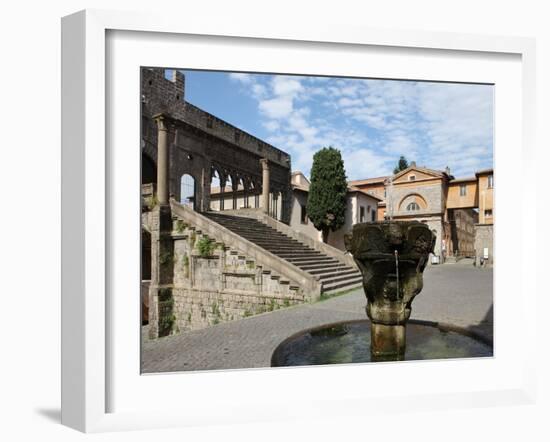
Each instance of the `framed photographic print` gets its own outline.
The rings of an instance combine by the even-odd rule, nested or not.
[[[523,316],[535,292],[516,256],[500,248],[511,235],[524,245],[533,234],[516,219],[536,193],[516,184],[522,162],[532,157],[534,46],[530,39],[342,28],[262,29],[230,23],[221,28],[200,20],[183,25],[166,16],[87,11],[63,18],[63,368],[62,421],[85,432],[304,417],[403,410],[416,406],[439,408],[530,402],[533,376],[528,360],[535,325]],[[510,324],[522,324],[522,336]]]

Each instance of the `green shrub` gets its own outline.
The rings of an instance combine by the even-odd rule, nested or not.
[[[168,264],[171,262],[172,258],[172,254],[169,252],[163,252],[159,257],[159,263],[162,265]]]
[[[202,237],[197,243],[197,248],[200,256],[204,258],[207,257],[211,256],[215,248],[215,244],[214,241],[209,238],[205,237]]]
[[[182,234],[185,229],[187,226],[183,221],[178,219],[176,222],[176,229],[177,233]]]
[[[158,204],[158,200],[156,195],[150,196],[152,197],[147,198],[146,205],[149,211],[153,210],[157,205]]]

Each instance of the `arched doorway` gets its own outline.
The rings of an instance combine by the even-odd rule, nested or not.
[[[142,153],[142,159],[141,180],[141,184],[153,184],[157,182],[157,171],[155,163],[146,153]]]
[[[142,228],[141,233],[141,305],[142,325],[147,324],[148,323],[149,309],[149,291],[151,276],[151,234]]]
[[[180,203],[189,207],[195,210],[196,198],[196,181],[194,177],[188,174],[184,174],[181,178],[180,183],[180,196]]]

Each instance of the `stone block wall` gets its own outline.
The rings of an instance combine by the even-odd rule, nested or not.
[[[230,245],[222,243],[187,224],[183,220],[175,218],[173,222],[174,277],[172,293],[173,301],[173,318],[172,333],[179,333],[186,330],[198,329],[224,322],[235,320],[305,302],[307,301],[304,291],[297,283],[284,278],[271,270],[258,265],[253,260]],[[206,241],[210,242],[210,253],[201,255],[198,246]]]
[[[444,209],[444,196],[441,184],[437,183],[438,184],[418,186],[413,188],[405,186],[394,185],[392,189],[388,191],[388,199],[391,199],[393,204],[393,217],[410,215],[411,213],[406,211],[406,207],[401,202],[410,195],[418,195],[424,199],[427,205],[427,209],[422,209],[413,213],[416,215],[441,214]],[[387,210],[389,211],[389,206]]]
[[[493,224],[477,224],[475,227],[475,252],[476,260],[479,264],[481,258],[484,256],[484,249],[487,248],[489,253],[489,257],[488,264],[491,265],[494,263],[493,246]]]

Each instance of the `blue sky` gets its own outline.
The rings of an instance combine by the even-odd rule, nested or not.
[[[348,179],[352,180],[386,175],[390,173],[401,155],[421,166],[442,170],[448,165],[455,177],[472,176],[476,170],[493,167],[493,86],[485,85],[361,79],[192,71],[183,71],[186,78],[185,99],[195,105],[289,153],[292,159],[292,170],[300,170],[309,176],[313,154],[324,146],[332,145],[342,152]]]

